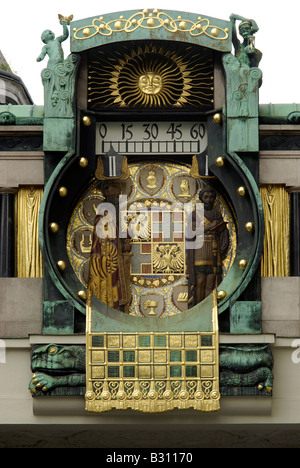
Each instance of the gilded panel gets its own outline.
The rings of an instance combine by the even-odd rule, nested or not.
[[[199,192],[207,183],[201,179],[196,180],[190,176],[191,167],[187,165],[157,162],[144,162],[140,164],[129,164],[130,179],[123,181],[124,210],[122,211],[120,225],[122,230],[130,232],[131,253],[130,260],[130,299],[129,314],[136,317],[156,317],[163,318],[181,313],[187,310],[189,297],[185,234],[187,215],[199,200]],[[101,183],[94,181],[76,206],[69,223],[67,235],[67,249],[70,262],[77,277],[85,288],[87,287],[92,236],[97,206],[104,201]],[[226,256],[223,261],[222,274],[224,278],[229,271],[235,256],[236,246],[236,224],[231,209],[219,194],[217,202],[230,232],[230,243]]]
[[[260,192],[262,199],[265,218],[265,231],[264,248],[261,263],[261,273],[263,277],[282,277],[289,276],[290,272],[290,197],[285,187],[281,185],[267,185],[260,187]]]
[[[31,187],[20,187],[17,198],[17,276],[20,278],[43,277],[43,263],[41,251],[39,245],[38,220],[40,205],[43,193],[43,189],[40,187],[29,186]]]

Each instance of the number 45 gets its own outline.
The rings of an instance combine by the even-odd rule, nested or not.
[[[177,140],[182,138],[182,133],[180,129],[182,125],[183,124],[177,124],[171,123],[166,133],[171,134],[171,138],[173,139],[177,139]]]

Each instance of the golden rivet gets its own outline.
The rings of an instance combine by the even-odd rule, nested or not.
[[[188,24],[184,21],[181,21],[179,24],[179,28],[182,30],[186,29],[187,25]]]
[[[219,34],[219,30],[216,28],[214,28],[211,30],[211,34],[215,37],[217,37]]]
[[[122,21],[117,21],[114,23],[114,27],[118,30],[121,30],[123,26],[122,23]]]
[[[239,268],[243,270],[245,269],[248,263],[245,259],[241,259],[238,264]]]
[[[155,20],[152,18],[151,18],[147,20],[147,24],[149,27],[153,27],[155,24]]]
[[[214,114],[213,118],[213,122],[216,124],[220,124],[222,121],[222,114],[218,113],[217,113],[215,114]]]
[[[154,9],[153,12],[154,14],[158,14],[159,10],[158,9]]]
[[[83,31],[83,35],[87,37],[88,36],[90,35],[91,31],[89,28],[85,28]]]
[[[91,118],[88,116],[84,116],[82,119],[84,125],[86,126],[90,126],[91,124]]]
[[[68,191],[66,187],[63,186],[59,188],[58,191],[60,196],[63,197],[67,196]]]
[[[254,229],[254,223],[252,222],[248,222],[245,224],[245,228],[247,232],[252,232]]]
[[[223,300],[227,295],[227,293],[223,290],[219,290],[221,291],[218,291],[217,295],[217,299],[219,300]]]
[[[59,231],[59,225],[57,223],[53,222],[49,225],[51,231],[54,233],[55,233]]]
[[[82,290],[81,290],[79,291],[78,291],[77,295],[80,299],[84,300],[87,298],[87,294],[86,291]]]
[[[60,270],[63,271],[66,269],[67,265],[65,261],[61,260],[59,260],[58,262],[57,260],[57,265]]]
[[[224,158],[222,157],[218,157],[215,162],[216,166],[219,167],[223,167],[224,165]]]
[[[246,193],[246,188],[244,186],[240,186],[239,188],[238,186],[237,192],[239,196],[244,197]]]
[[[88,166],[88,160],[86,158],[82,157],[81,159],[80,157],[79,163],[80,167],[84,168]]]

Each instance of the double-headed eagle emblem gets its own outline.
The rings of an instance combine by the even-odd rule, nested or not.
[[[156,273],[163,273],[167,274],[176,273],[183,273],[185,260],[184,252],[181,246],[177,244],[160,244],[155,247],[153,254],[153,268]]]

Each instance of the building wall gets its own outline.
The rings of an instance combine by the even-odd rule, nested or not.
[[[234,445],[237,441],[234,430],[239,426],[248,428],[239,437],[244,440],[248,431],[256,438],[258,432],[251,429],[259,423],[263,442],[275,445],[278,431],[293,430],[294,438],[290,443],[298,441],[300,379],[298,350],[300,331],[300,277],[262,277],[262,307],[263,333],[259,335],[220,335],[220,343],[270,343],[274,358],[274,384],[272,397],[221,397],[221,410],[217,413],[208,415],[187,410],[158,415],[145,415],[133,413],[111,412],[102,415],[88,414],[84,408],[84,397],[61,398],[57,397],[46,398],[38,397],[32,398],[28,390],[28,385],[31,378],[30,363],[30,354],[33,346],[47,344],[53,342],[67,344],[85,344],[85,335],[54,337],[42,335],[42,278],[0,278],[0,434],[0,443],[9,444],[16,437],[16,433],[4,437],[2,430],[9,426],[25,430],[32,444],[44,437],[34,431],[41,425],[46,425],[49,431],[58,424],[74,436],[84,430],[88,432],[95,428],[104,430],[108,439],[94,440],[95,445],[105,443],[109,447],[113,440],[117,447],[126,441],[130,444],[132,427],[139,427],[143,435],[152,431],[152,443],[157,439],[157,447],[161,441],[178,447],[178,435],[183,431],[191,435],[190,443],[199,446],[199,438],[205,443],[202,431],[204,427],[208,438],[210,429],[216,434],[220,433],[220,444]],[[43,151],[26,149],[14,151],[0,150],[0,191],[11,189],[17,192],[20,187],[43,186],[44,181],[43,166]],[[260,184],[283,184],[288,192],[299,191],[300,183],[299,162],[300,150],[260,151]],[[260,129],[261,135],[300,135],[299,125],[263,125]],[[42,133],[42,127],[34,126],[0,126],[0,138],[6,135]],[[163,427],[169,434],[169,439],[157,437]],[[146,435],[140,439],[141,447],[148,443]],[[127,437],[121,429],[130,423]],[[288,443],[283,432],[280,443]],[[42,116],[42,109],[35,109],[36,115]],[[223,439],[225,426],[229,439]],[[61,435],[61,440],[66,444],[66,439]],[[28,109],[28,115],[32,113],[32,109]],[[53,432],[50,438],[55,439]]]

